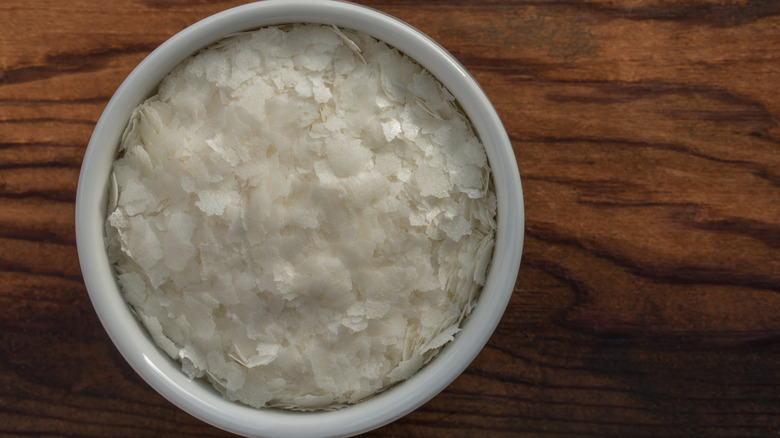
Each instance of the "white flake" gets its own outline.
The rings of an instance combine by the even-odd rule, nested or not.
[[[186,60],[160,83],[158,92],[135,110],[121,138],[120,156],[114,164],[105,229],[109,255],[125,298],[161,349],[179,362],[188,377],[206,379],[228,399],[259,408],[330,409],[360,401],[414,374],[454,337],[477,298],[493,253],[496,207],[484,150],[451,96],[429,73],[394,49],[365,35],[328,26],[293,24],[233,35]]]
[[[382,124],[384,135],[387,142],[389,142],[396,138],[401,131],[401,123],[397,120],[394,119],[389,121]]]

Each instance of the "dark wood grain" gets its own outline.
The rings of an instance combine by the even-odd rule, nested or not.
[[[373,1],[362,2],[401,18],[439,41],[472,72],[493,102],[510,135],[523,180],[527,216],[526,245],[514,295],[498,329],[480,356],[448,389],[415,412],[367,436],[470,437],[721,437],[780,436],[780,2],[767,0]],[[105,334],[89,302],[76,256],[73,212],[79,166],[92,129],[111,94],[139,61],[164,40],[195,21],[241,2],[179,1],[5,0],[0,9],[0,436],[227,436],[184,413],[155,393],[128,367]]]

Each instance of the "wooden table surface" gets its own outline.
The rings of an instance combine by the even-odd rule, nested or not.
[[[523,181],[527,221],[523,261],[510,305],[489,344],[461,377],[421,409],[367,436],[468,437],[719,437],[780,436],[780,2],[775,0],[659,0],[409,1],[371,0],[364,3],[401,18],[436,39],[471,71],[493,102],[510,135]],[[0,11],[0,436],[228,436],[184,413],[149,388],[122,359],[99,323],[82,281],[74,236],[74,204],[79,168],[90,134],[108,99],[133,67],[160,43],[195,21],[239,3],[177,0],[3,0]]]

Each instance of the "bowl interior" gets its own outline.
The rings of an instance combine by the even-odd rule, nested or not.
[[[523,239],[524,213],[519,174],[509,139],[492,105],[469,73],[448,53],[433,41],[409,26],[381,12],[352,4],[311,0],[272,0],[238,7],[204,19],[174,36],[149,55],[127,78],[109,102],[96,126],[84,157],[78,185],[76,205],[76,228],[78,252],[85,283],[96,311],[110,337],[129,364],[158,392],[185,411],[215,426],[241,435],[299,437],[354,435],[375,428],[401,417],[429,400],[453,381],[477,355],[494,330],[511,296],[520,262]],[[286,23],[311,23],[330,24],[368,34],[397,48],[425,67],[450,90],[472,122],[485,147],[491,167],[498,204],[496,246],[485,286],[476,307],[460,332],[429,364],[409,379],[370,399],[340,410],[303,413],[270,409],[260,410],[227,401],[207,383],[189,380],[180,369],[180,365],[157,348],[143,326],[137,321],[121,296],[106,255],[103,231],[106,211],[107,183],[119,140],[132,110],[154,92],[161,79],[180,62],[200,49],[232,33]]]

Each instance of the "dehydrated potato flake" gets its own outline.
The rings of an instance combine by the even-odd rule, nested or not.
[[[125,298],[161,349],[179,362],[189,378],[205,378],[228,399],[259,408],[330,409],[360,401],[413,375],[456,335],[479,294],[493,252],[496,204],[484,149],[450,93],[432,75],[398,51],[366,35],[329,26],[292,25],[232,35],[182,62],[161,82],[158,92],[135,110],[122,137],[119,156],[114,164],[106,225],[107,250]]]

